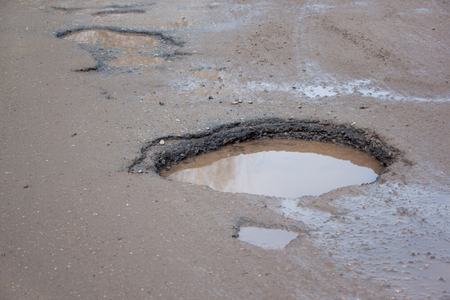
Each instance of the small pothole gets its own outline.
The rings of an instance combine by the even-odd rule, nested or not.
[[[286,246],[293,240],[298,237],[299,233],[282,229],[272,229],[256,227],[241,227],[239,231],[239,240],[243,241],[256,246],[269,250],[277,250],[282,249]]]
[[[78,28],[57,32],[54,36],[78,43],[83,49],[91,53],[98,64],[94,70],[102,70],[109,69],[129,71],[131,69],[150,68],[167,60],[177,58],[188,54],[181,53],[177,50],[182,47],[182,43],[162,33],[142,30],[134,30],[125,28],[92,26]],[[74,70],[77,71],[85,71],[83,70]]]

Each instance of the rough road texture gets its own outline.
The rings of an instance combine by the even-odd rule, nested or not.
[[[0,170],[0,299],[19,299],[450,299],[450,119],[450,42],[449,27],[450,1],[232,1],[160,1],[5,0],[0,3],[0,121],[1,125]],[[131,173],[126,171],[152,142],[165,137],[195,136],[227,124],[239,124],[261,119],[314,120],[376,135],[384,145],[402,153],[375,184],[342,188],[318,197],[283,199],[244,194],[221,193],[205,187],[163,180],[155,172]],[[102,45],[79,44],[57,37],[58,33],[82,28],[120,28],[120,32],[150,32],[178,43],[128,53],[126,48],[102,49]],[[302,234],[282,250],[265,250],[231,237],[242,224],[259,224],[264,227],[295,228]],[[121,55],[159,57],[152,63],[112,66],[111,62]]]
[[[143,169],[155,172],[168,165],[178,163],[184,159],[213,151],[230,144],[253,140],[270,138],[277,139],[296,139],[335,143],[339,145],[351,147],[368,153],[373,157],[380,160],[381,165],[390,166],[400,154],[398,150],[385,144],[375,135],[360,129],[355,129],[350,126],[340,125],[324,122],[307,120],[303,121],[293,120],[286,121],[281,119],[272,118],[227,124],[199,133],[180,136],[170,136],[160,137],[150,142],[141,149],[141,155],[134,160],[127,169],[130,172],[143,173]],[[167,141],[171,142],[168,146]],[[160,145],[162,140],[164,144]]]

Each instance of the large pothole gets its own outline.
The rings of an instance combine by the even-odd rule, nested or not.
[[[286,120],[275,118],[271,119],[260,119],[221,125],[201,132],[182,135],[172,135],[160,137],[148,142],[146,146],[141,149],[141,155],[132,162],[127,169],[130,173],[152,173],[156,175],[163,169],[171,165],[175,165],[188,158],[211,152],[225,146],[253,140],[270,139],[304,140],[322,142],[327,142],[360,150],[377,160],[376,164],[386,167],[390,166],[396,159],[400,153],[400,151],[382,141],[376,133],[344,124],[336,124],[325,121],[311,120],[298,120],[292,119]],[[374,173],[380,173],[379,168]]]

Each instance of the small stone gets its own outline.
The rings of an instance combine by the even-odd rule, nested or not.
[[[159,145],[164,145],[165,143],[164,139],[163,141],[162,139],[159,143],[161,144]]]
[[[238,103],[242,103],[242,100],[238,100]]]
[[[138,173],[143,173],[143,171],[142,170],[138,170]]]
[[[230,104],[232,105],[237,105],[238,103],[239,102],[235,101]]]
[[[211,96],[209,96],[208,99],[212,100],[214,98]]]
[[[159,102],[159,105],[163,106],[165,104],[163,102]]]
[[[251,104],[254,102],[250,101],[247,103]]]

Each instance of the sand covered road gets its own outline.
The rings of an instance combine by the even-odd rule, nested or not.
[[[450,291],[450,139],[450,72],[449,1],[213,1],[85,1],[3,1],[0,5],[0,119],[1,125],[0,170],[0,299],[437,299],[448,299]],[[314,121],[365,130],[377,135],[388,146],[400,150],[395,162],[374,184],[341,188],[321,196],[286,199],[238,193],[222,193],[206,187],[165,180],[148,168],[151,160],[139,170],[127,171],[149,142],[165,137],[207,132],[221,125],[263,119]],[[295,228],[300,235],[281,250],[267,250],[231,237],[239,224]]]

